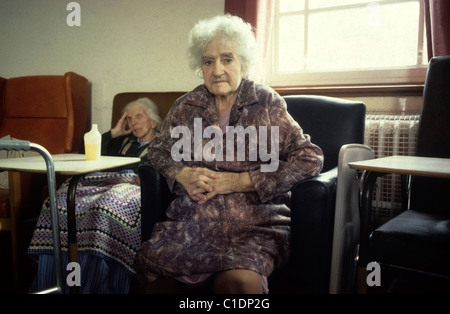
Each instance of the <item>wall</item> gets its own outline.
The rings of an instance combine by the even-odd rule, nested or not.
[[[47,74],[61,74],[68,71],[74,71],[88,78],[92,86],[92,121],[98,124],[101,132],[108,130],[110,126],[112,100],[115,94],[126,91],[188,91],[202,82],[189,68],[186,56],[186,39],[188,31],[199,19],[223,13],[224,0],[79,0],[81,26],[68,26],[66,20],[71,11],[66,10],[70,0],[0,0],[0,76],[8,78],[17,76]],[[408,111],[420,111],[421,97],[415,96],[405,97],[372,97],[356,98],[364,101],[370,110],[397,110],[404,108]]]
[[[202,82],[189,68],[186,56],[187,35],[191,27],[200,19],[223,13],[225,0],[79,0],[81,26],[68,26],[66,18],[75,11],[67,10],[67,5],[72,1],[54,0],[0,0],[0,76],[7,78],[28,75],[54,74],[59,75],[69,71],[74,71],[88,78],[92,86],[92,121],[98,124],[101,132],[108,130],[110,126],[112,100],[115,94],[126,91],[188,91]]]

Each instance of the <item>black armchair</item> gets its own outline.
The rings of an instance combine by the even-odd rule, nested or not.
[[[297,183],[292,189],[291,214],[291,255],[287,264],[273,273],[269,278],[269,288],[271,293],[328,293],[329,289],[336,193],[337,171],[339,151],[343,144],[356,143],[363,143],[364,137],[365,115],[365,107],[364,103],[323,96],[285,96],[288,110],[293,117],[302,127],[305,133],[311,135],[312,141],[323,149],[325,159],[323,171],[319,176],[307,179]],[[150,237],[154,224],[158,221],[165,219],[165,210],[173,197],[168,188],[164,177],[149,165],[139,166],[138,172],[141,180],[142,210],[142,242]]]
[[[448,196],[450,189],[450,180],[412,176],[410,181],[409,202],[409,209],[390,220],[372,232],[369,242],[369,257],[371,261],[377,261],[381,266],[381,288],[370,289],[369,292],[397,293],[418,292],[450,292],[450,204]],[[423,104],[420,117],[416,150],[416,156],[450,158],[450,90],[448,85],[450,81],[450,56],[443,56],[430,59],[423,96]]]

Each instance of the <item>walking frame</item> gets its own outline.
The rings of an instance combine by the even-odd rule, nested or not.
[[[34,292],[37,294],[63,293],[63,272],[61,250],[60,232],[59,223],[59,217],[56,205],[56,179],[53,159],[50,153],[41,145],[22,140],[0,140],[0,150],[13,150],[20,151],[18,150],[28,151],[32,150],[38,152],[44,159],[46,164],[49,195],[51,214],[51,219],[53,240],[54,262],[56,266],[55,268],[56,276],[56,285],[40,291]]]

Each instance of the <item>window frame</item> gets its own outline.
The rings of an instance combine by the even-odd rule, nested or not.
[[[268,63],[266,83],[272,86],[281,93],[288,93],[294,91],[301,91],[312,90],[318,94],[335,94],[352,95],[355,93],[375,95],[380,94],[386,94],[390,90],[394,93],[417,95],[421,94],[423,89],[427,68],[427,64],[419,65],[423,61],[419,58],[425,58],[426,51],[422,51],[425,38],[424,6],[423,1],[418,0],[420,6],[419,21],[418,61],[415,66],[407,67],[399,67],[386,69],[324,72],[311,72],[275,73],[275,63],[278,57],[276,44],[278,40],[279,8],[279,0],[276,0],[275,9],[273,31],[271,38],[272,44],[269,53],[270,60]],[[411,0],[387,0],[390,2],[405,2]],[[352,88],[356,90],[351,93]]]

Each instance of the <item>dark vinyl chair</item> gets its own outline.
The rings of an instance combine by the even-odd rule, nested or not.
[[[372,232],[369,241],[369,260],[378,262],[381,266],[381,278],[382,284],[380,288],[368,289],[374,293],[379,292],[386,293],[443,292],[450,293],[450,201],[448,196],[450,191],[450,179],[431,178],[412,176],[410,181],[409,200],[409,209],[396,216]],[[423,104],[420,116],[416,152],[416,156],[450,158],[450,56],[433,57],[429,63],[423,95]]]
[[[313,142],[322,148],[325,158],[323,171],[319,176],[300,181],[292,188],[291,211],[291,254],[288,263],[269,276],[269,288],[271,293],[329,293],[336,192],[338,158],[340,149],[343,145],[353,143],[363,143],[364,137],[365,116],[366,108],[364,103],[323,96],[285,96],[288,110],[293,117],[302,127],[305,133],[310,135]],[[165,219],[165,210],[174,196],[170,192],[164,177],[149,165],[141,165],[138,170],[141,181],[142,209],[142,242],[150,238],[154,224]]]

